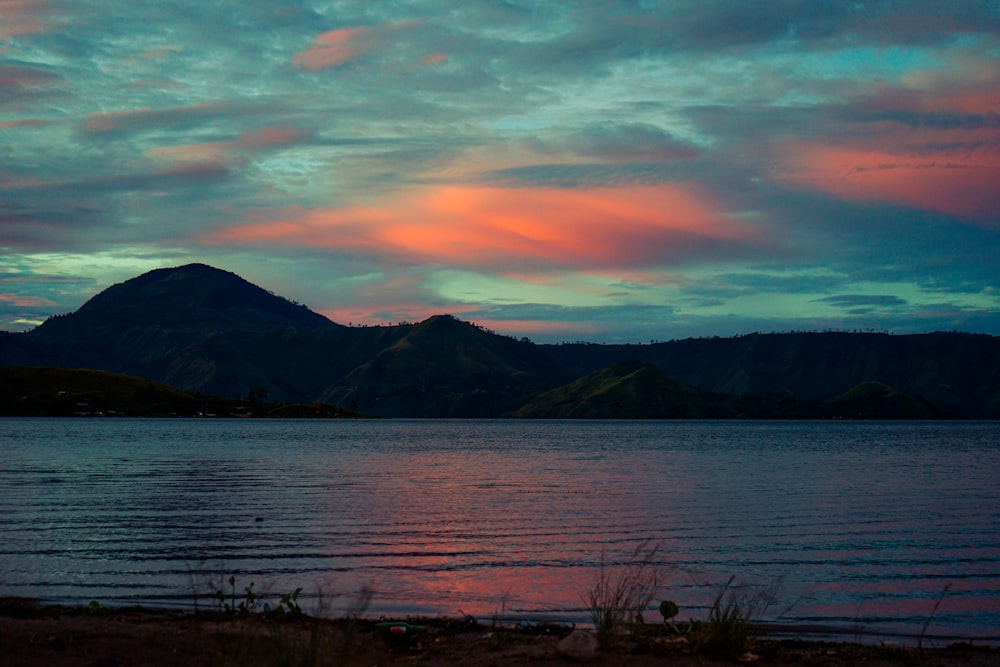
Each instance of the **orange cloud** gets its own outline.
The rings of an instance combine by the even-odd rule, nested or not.
[[[791,171],[788,178],[849,200],[892,203],[932,210],[972,221],[996,223],[1000,204],[1000,156],[994,153],[923,155],[897,150],[816,144],[805,144],[791,148],[786,164]]]
[[[389,199],[380,205],[321,210],[291,210],[279,219],[222,229],[206,237],[206,242],[257,244],[261,243],[328,248],[396,257],[409,261],[475,267],[487,266],[516,268],[524,265],[605,267],[650,264],[668,260],[684,260],[710,251],[711,244],[753,241],[754,232],[717,209],[707,197],[691,187],[671,184],[614,189],[582,190],[453,186],[424,190]]]

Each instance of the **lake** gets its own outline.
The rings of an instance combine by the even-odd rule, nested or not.
[[[334,615],[361,610],[366,616],[437,615],[589,623],[583,597],[604,566],[610,574],[627,565],[657,569],[664,585],[646,619],[658,622],[658,600],[672,599],[680,606],[679,620],[702,617],[730,578],[737,594],[770,598],[762,619],[860,639],[925,633],[937,639],[973,638],[1000,643],[1000,424],[993,422],[789,422],[685,421],[0,419],[0,595],[32,597],[59,603],[215,608],[217,589],[239,604],[248,585],[269,604],[300,586],[303,609]]]

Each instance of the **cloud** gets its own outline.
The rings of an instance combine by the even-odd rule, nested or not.
[[[67,181],[63,180],[20,182],[0,184],[0,190],[36,190],[61,194],[72,193],[98,193],[104,191],[114,191],[152,189],[176,186],[195,185],[225,177],[228,171],[220,165],[181,162],[164,169],[147,172],[100,175]]]
[[[18,308],[30,308],[49,307],[55,304],[51,300],[33,296],[25,297],[16,294],[7,294],[0,292],[0,301]]]
[[[339,209],[290,211],[283,217],[256,224],[233,226],[203,237],[203,242],[324,247],[341,252],[358,252],[416,263],[446,263],[454,265],[498,268],[521,266],[582,267],[637,266],[659,263],[685,263],[723,256],[738,246],[763,244],[755,231],[715,209],[710,200],[691,187],[665,184],[658,186],[584,191],[540,188],[513,189],[472,186],[445,186],[402,195],[377,206],[361,206]]]
[[[159,108],[130,109],[122,111],[97,113],[89,116],[80,128],[85,134],[102,135],[141,132],[164,129],[182,129],[194,127],[215,119],[228,119],[247,113],[254,113],[243,105],[224,102],[210,102],[205,103]]]
[[[420,24],[415,21],[390,22],[370,27],[350,27],[331,30],[317,36],[309,48],[294,55],[292,62],[296,67],[312,70],[318,70],[341,66],[360,57],[385,48],[406,32]]]
[[[253,154],[295,146],[307,140],[311,134],[289,126],[267,126],[242,132],[232,140],[162,147],[151,149],[148,153],[150,157],[162,158],[181,163],[229,163],[242,154]]]
[[[52,121],[39,120],[33,119],[26,120],[21,120],[0,122],[0,129],[10,130],[11,129],[25,128],[36,129],[52,124]]]
[[[877,308],[899,307],[907,304],[906,300],[894,295],[874,295],[852,294],[842,294],[819,299],[815,301],[847,309],[852,313],[869,312]]]
[[[0,65],[0,108],[24,108],[26,104],[59,95],[65,94],[66,81],[64,77],[47,69],[34,66],[11,65],[5,66]]]
[[[56,28],[58,23],[55,17],[56,10],[54,3],[44,0],[0,0],[0,42],[23,36],[48,32]]]
[[[995,185],[1000,182],[1000,154],[982,154],[972,158],[965,152],[936,159],[908,153],[905,148],[893,150],[873,150],[860,147],[846,147],[817,144],[805,144],[787,150],[786,165],[790,173],[789,178],[847,199],[898,203],[915,208],[925,208],[1000,228],[1000,192]]]

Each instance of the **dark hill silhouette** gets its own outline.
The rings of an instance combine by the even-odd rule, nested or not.
[[[880,383],[866,382],[829,401],[807,401],[787,392],[744,396],[709,392],[678,382],[653,366],[637,362],[624,362],[591,373],[570,383],[539,395],[514,413],[515,417],[544,418],[689,419],[763,419],[808,418],[919,419],[942,418],[945,414],[924,400]]]
[[[692,339],[647,345],[539,345],[490,332],[443,314],[419,323],[384,327],[344,327],[233,274],[201,264],[155,270],[102,291],[74,313],[55,317],[28,333],[0,333],[0,366],[45,366],[95,369],[146,378],[186,391],[229,398],[253,395],[288,403],[328,402],[383,416],[501,416],[513,413],[536,397],[596,371],[633,359],[649,366],[606,394],[619,402],[609,415],[625,416],[627,401],[649,408],[684,393],[668,389],[670,381],[704,393],[697,415],[808,417],[816,404],[830,404],[818,415],[830,415],[831,405],[844,416],[910,417],[929,414],[1000,419],[1000,337],[948,332],[905,336],[839,333],[756,334],[732,338]],[[882,383],[849,394],[864,382]],[[880,385],[897,389],[873,391]]]
[[[374,405],[376,413],[403,416],[495,416],[513,410],[534,395],[570,378],[570,374],[531,343],[493,334],[448,315],[437,315],[417,324],[403,326],[404,334],[346,375],[340,384],[330,386],[322,396],[323,401],[344,404]]]
[[[751,334],[730,338],[686,339],[646,345],[611,345],[569,344],[544,346],[557,362],[567,365],[577,377],[629,358],[653,365],[677,380],[710,392],[747,396],[787,391],[810,401],[828,401],[867,381],[879,382],[928,401],[946,414],[968,418],[1000,418],[1000,338],[988,335],[951,332],[905,335],[879,333],[810,332],[800,333]]]
[[[180,416],[216,417],[249,416],[312,418],[355,418],[363,416],[338,407],[319,403],[293,404],[267,402],[255,397],[249,401],[190,394],[148,379],[103,371],[84,369],[0,366],[0,416],[132,416],[155,417]]]
[[[90,299],[75,313],[54,317],[16,340],[21,348],[29,348],[35,364],[97,369],[150,378],[186,390],[232,396],[259,388],[269,389],[268,379],[257,373],[238,350],[263,335],[270,338],[290,331],[293,337],[314,331],[335,332],[344,328],[302,306],[265,291],[234,274],[198,263],[179,267],[155,270],[111,287]]]
[[[67,327],[78,328],[83,325],[136,327],[144,326],[204,328],[223,325],[228,328],[327,327],[340,326],[303,306],[265,291],[233,273],[201,264],[189,264],[184,266],[154,270],[106,289],[92,298],[73,314],[51,319],[37,329],[41,336],[52,330]]]
[[[906,393],[883,383],[870,381],[862,383],[841,395],[827,402],[826,407],[828,415],[835,417],[853,419],[929,419],[947,417],[946,413],[922,397]]]
[[[517,410],[513,416],[539,418],[606,418],[641,419],[678,418],[685,419],[709,417],[733,416],[720,408],[712,398],[696,388],[679,383],[651,365],[634,362],[624,362],[593,372],[568,384],[542,394]]]
[[[362,408],[367,412],[395,416],[492,416],[515,409],[535,394],[572,378],[535,345],[490,333],[449,316],[436,316],[422,323],[387,327],[345,327],[255,286],[232,273],[196,263],[175,268],[155,270],[102,291],[74,313],[52,318],[31,332],[0,335],[0,364],[91,368],[153,379],[184,390],[229,398],[263,394],[267,399],[288,402],[329,401]]]

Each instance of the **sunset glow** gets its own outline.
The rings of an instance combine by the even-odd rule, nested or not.
[[[375,254],[390,254],[407,263],[427,262],[469,267],[523,265],[546,267],[631,267],[668,260],[679,263],[697,259],[699,248],[717,242],[750,242],[753,231],[725,217],[695,195],[674,185],[598,190],[513,189],[452,186],[400,197],[381,206],[317,211],[290,211],[288,216],[276,220],[221,229],[204,238],[204,242],[226,244],[277,244],[303,248],[319,246],[342,251]]]

